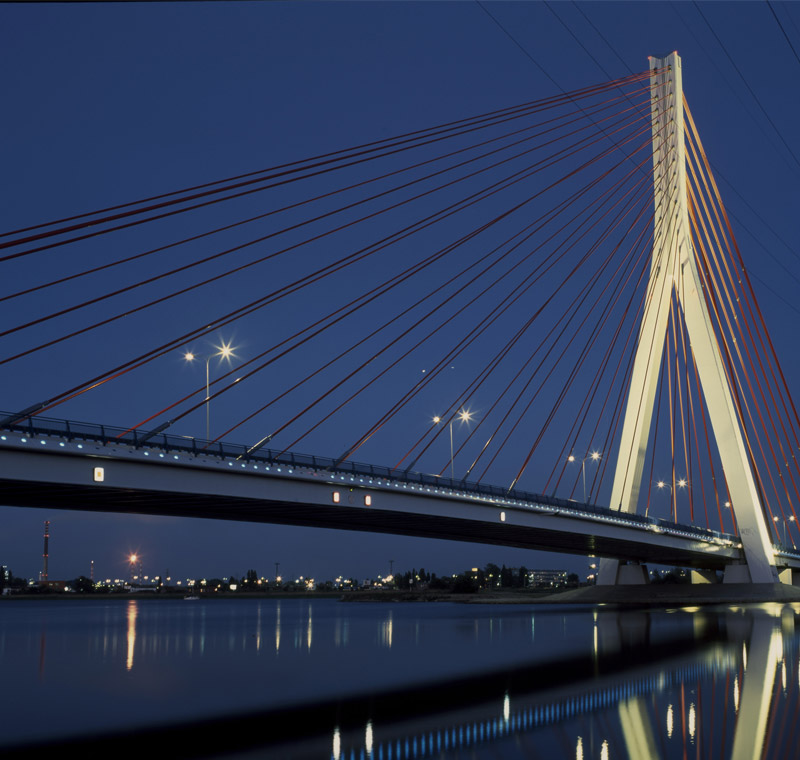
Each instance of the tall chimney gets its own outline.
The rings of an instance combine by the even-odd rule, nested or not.
[[[49,546],[49,531],[50,521],[48,520],[43,524],[45,525],[44,534],[43,564],[42,577],[42,581],[46,582],[48,579],[48,568]]]

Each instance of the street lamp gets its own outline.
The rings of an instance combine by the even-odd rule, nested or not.
[[[782,523],[783,543],[786,546],[786,524],[784,520],[780,520],[780,518],[776,516],[773,516],[773,520],[776,524],[780,521]],[[794,523],[794,516],[790,516],[788,519]]]
[[[664,481],[658,481],[656,484],[659,490],[663,490],[665,487],[670,489],[671,500],[675,502],[675,496],[672,484],[668,483]],[[684,488],[688,485],[686,479],[679,479],[676,484],[680,488]],[[675,503],[673,513],[673,518],[676,518],[676,503]]]
[[[666,487],[669,488],[672,494],[672,485],[663,481],[658,481],[657,486],[660,490]],[[684,479],[679,479],[676,484],[679,488],[683,488],[687,486],[687,481]],[[726,507],[730,505],[726,503]]]
[[[450,452],[450,460],[451,480],[454,480],[454,459],[453,436],[453,418],[451,418],[449,424]],[[458,419],[463,422],[469,422],[472,418],[472,413],[463,409],[458,415]],[[434,416],[433,419],[434,424],[439,424],[442,419],[438,416]]]
[[[141,577],[142,573],[141,568],[141,557],[135,553],[131,553],[129,556],[130,571],[130,575],[131,585],[133,582],[134,576],[134,572],[138,563],[138,577],[141,583]]]
[[[218,351],[209,355],[206,359],[206,395],[205,399],[206,415],[206,440],[210,441],[210,362],[212,358],[219,357],[230,360],[230,356],[235,356],[233,349],[230,344],[223,343],[221,346],[214,346]],[[184,353],[184,359],[188,362],[192,362],[200,357],[192,352],[188,351]]]
[[[585,467],[585,463],[587,460],[598,461],[601,457],[601,453],[596,451],[581,460],[583,487],[583,502],[586,503],[586,488]],[[571,455],[567,458],[570,463],[577,461],[575,455]]]

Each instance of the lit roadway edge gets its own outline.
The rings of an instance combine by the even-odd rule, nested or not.
[[[206,518],[378,532],[490,544],[548,551],[714,569],[744,560],[737,537],[661,522],[634,522],[623,514],[559,502],[563,506],[516,499],[454,487],[422,484],[409,475],[409,480],[363,474],[327,468],[248,460],[157,445],[91,440],[92,436],[47,434],[38,428],[23,432],[16,426],[0,435],[0,505]],[[800,568],[800,552],[776,551],[777,564]]]

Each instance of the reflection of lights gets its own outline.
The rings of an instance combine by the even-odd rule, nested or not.
[[[308,612],[307,635],[307,647],[310,651],[312,643],[312,611],[311,604],[309,604]]]
[[[365,748],[368,756],[372,756],[373,744],[373,730],[371,721],[368,721],[366,725],[365,734]]]
[[[128,624],[127,635],[127,647],[126,668],[129,672],[133,666],[135,641],[136,637],[136,628],[137,606],[136,600],[129,600],[127,612],[127,620]]]
[[[576,754],[576,760],[583,760],[584,757],[583,752],[582,738],[579,736],[577,737]]]
[[[739,704],[739,683],[738,676],[736,676],[734,682],[734,694],[733,692],[734,700],[734,704],[735,712],[739,713],[738,712]]]
[[[280,644],[281,628],[281,604],[280,599],[277,603],[276,623],[275,634],[275,643],[276,653],[279,653]]]
[[[747,649],[745,644],[743,644],[742,649],[743,668],[745,672],[747,669]]]
[[[503,708],[503,712],[504,722],[508,723],[510,716],[510,699],[508,693],[504,694]]]
[[[340,618],[337,618],[335,622],[334,633],[334,644],[338,649],[342,644],[342,622]]]
[[[696,726],[696,714],[695,707],[694,703],[690,703],[688,717],[688,725],[690,737],[693,743],[694,739]]]
[[[338,726],[334,728],[333,739],[333,743],[332,752],[333,760],[340,760],[341,754],[341,744],[340,731]]]
[[[787,686],[787,676],[786,665],[785,660],[782,664],[782,670],[781,674],[782,682],[782,688],[785,693]]]
[[[666,726],[668,738],[671,738],[673,733],[674,723],[673,706],[670,704],[667,709],[666,722]]]
[[[602,741],[600,756],[601,760],[609,760],[609,745],[607,740]]]
[[[388,619],[381,624],[381,637],[382,643],[385,647],[390,648],[392,647],[393,637],[393,622],[392,613],[390,610]]]

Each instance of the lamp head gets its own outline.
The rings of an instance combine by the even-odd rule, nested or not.
[[[232,356],[234,356],[233,349],[229,343],[222,343],[222,346],[216,346],[217,350],[217,355],[224,359],[228,359]]]

